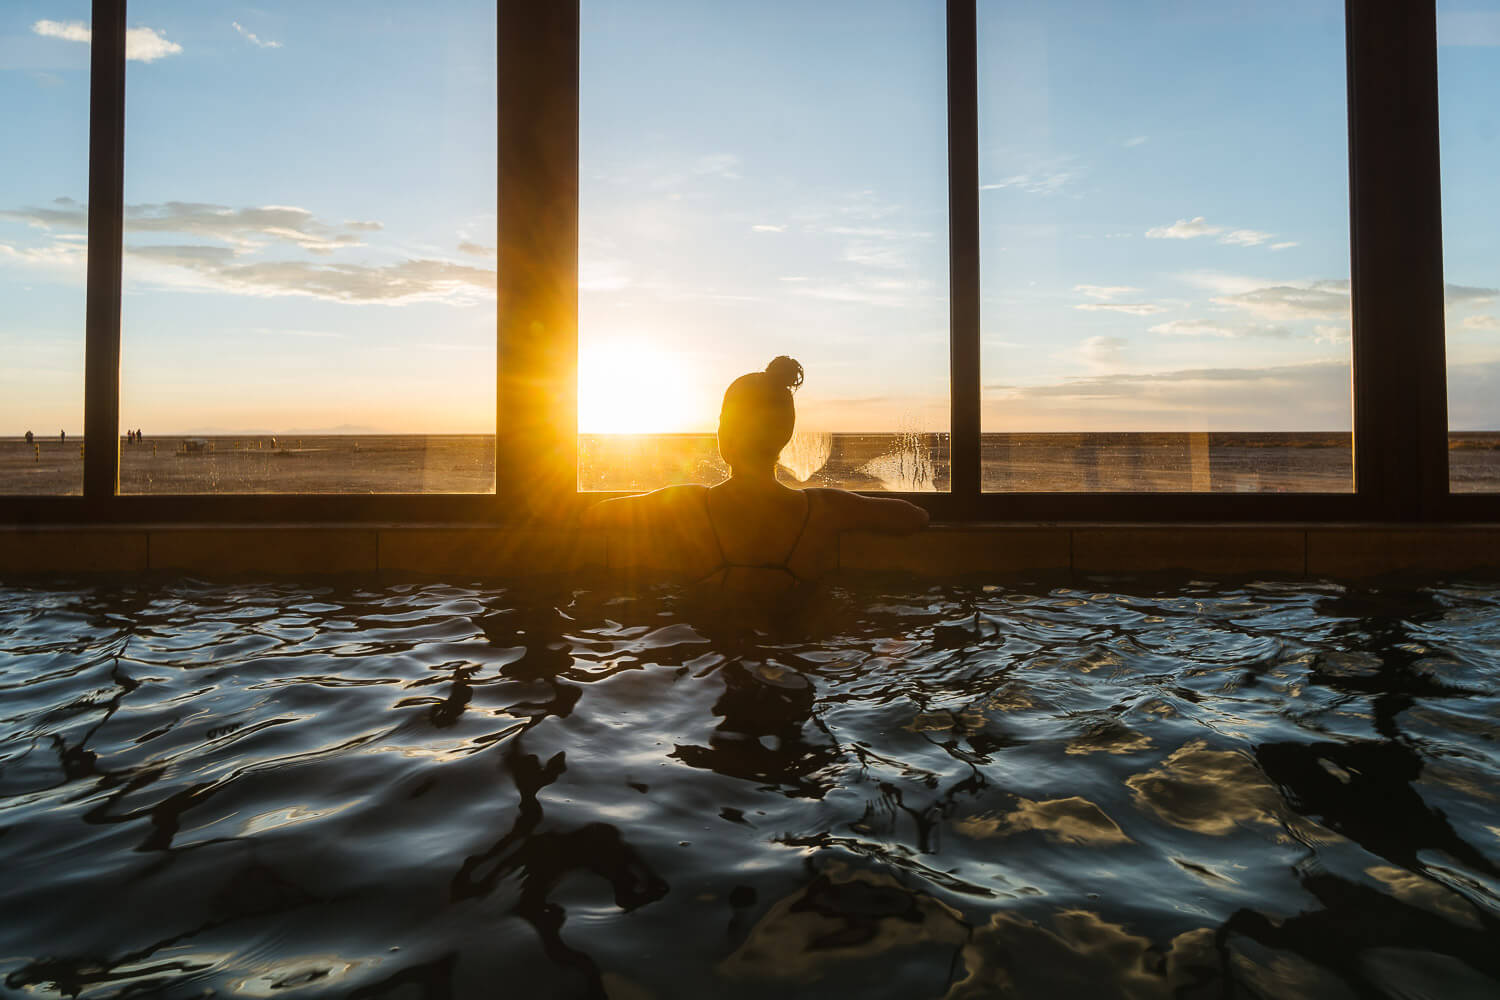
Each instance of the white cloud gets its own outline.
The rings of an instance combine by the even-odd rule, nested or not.
[[[1077,357],[1087,364],[1102,367],[1118,365],[1128,344],[1127,340],[1119,337],[1103,336],[1096,336],[1087,339],[1080,343],[1076,350]]]
[[[1175,320],[1155,325],[1149,329],[1154,333],[1172,336],[1212,336],[1232,339],[1236,335],[1233,328],[1215,321],[1200,319],[1188,319],[1186,320]]]
[[[398,303],[422,300],[467,301],[477,295],[487,297],[494,295],[496,280],[494,271],[436,259],[408,259],[386,265],[330,264],[283,260],[240,263],[242,252],[230,248],[196,245],[174,246],[126,246],[127,257],[146,263],[184,270],[199,278],[196,287],[259,296],[301,295],[349,303]]]
[[[1461,322],[1464,329],[1491,331],[1500,331],[1500,319],[1492,315],[1475,315],[1466,318]]]
[[[1274,251],[1278,251],[1295,247],[1300,245],[1300,243],[1296,241],[1287,241],[1283,242],[1279,242],[1271,245],[1270,249]]]
[[[756,224],[751,226],[752,231],[756,232],[775,233],[780,233],[786,230],[786,225],[760,224]]]
[[[1291,321],[1307,319],[1327,320],[1348,315],[1350,308],[1349,284],[1348,280],[1326,280],[1307,283],[1271,285],[1213,298],[1214,303],[1242,309],[1262,318],[1278,321]]]
[[[986,423],[1034,430],[1072,430],[1081,425],[1128,430],[1241,430],[1252,428],[1269,431],[1348,430],[1350,371],[1347,359],[1261,368],[1213,368],[1150,372],[1107,372],[1039,386],[986,384]]]
[[[996,190],[1014,188],[1029,194],[1052,195],[1058,193],[1081,174],[1077,171],[1056,169],[1027,173],[1016,174],[997,181],[979,185],[981,191]]]
[[[1254,337],[1284,339],[1292,336],[1292,331],[1285,326],[1270,324],[1255,324],[1236,326],[1214,320],[1202,319],[1173,320],[1151,327],[1151,332],[1171,336],[1209,336],[1230,339]]]
[[[1166,307],[1152,303],[1082,303],[1074,305],[1075,309],[1085,311],[1102,311],[1117,312],[1132,315],[1150,315],[1166,311]]]
[[[168,40],[154,29],[146,27],[126,29],[126,59],[135,61],[150,62],[182,52],[181,46]],[[82,21],[62,22],[44,19],[34,23],[32,29],[35,34],[67,41],[91,43],[91,28]]]
[[[793,289],[796,294],[827,301],[853,303],[888,308],[901,308],[913,305],[916,300],[928,292],[931,283],[921,280],[894,278],[882,278],[862,277],[852,281],[828,283],[797,283]]]
[[[1315,341],[1324,344],[1340,345],[1349,343],[1351,339],[1351,332],[1349,326],[1317,325],[1315,329]]]
[[[861,241],[850,244],[845,250],[843,259],[857,265],[888,270],[902,270],[908,266],[908,257],[899,247],[878,243]]]
[[[1074,285],[1074,291],[1078,291],[1091,298],[1106,300],[1112,299],[1119,295],[1140,292],[1139,288],[1128,286],[1103,286],[1084,284]]]
[[[167,56],[181,53],[181,46],[168,40],[152,28],[133,28],[126,31],[126,59],[150,63]]]
[[[305,260],[267,259],[261,255],[271,245],[322,255],[365,245],[348,228],[323,223],[307,210],[293,206],[271,205],[239,209],[204,203],[169,202],[126,206],[125,229],[130,236],[177,237],[178,243],[134,243],[125,247],[132,264],[131,279],[183,288],[260,296],[302,295],[350,303],[399,303],[420,300],[439,300],[458,304],[495,295],[495,271],[443,259],[406,258],[387,263],[322,263]],[[63,197],[46,206],[0,211],[0,219],[16,220],[54,235],[53,247],[34,249],[0,248],[0,256],[38,265],[84,261],[87,248],[74,231],[86,227],[87,206]],[[365,221],[355,227],[368,232],[382,229],[379,222]],[[206,242],[183,242],[183,237]]]
[[[271,242],[285,242],[316,253],[328,253],[337,249],[363,246],[361,238],[348,230],[377,231],[383,228],[379,222],[367,221],[336,226],[319,220],[310,211],[296,206],[270,205],[237,209],[209,203],[169,202],[128,205],[125,209],[125,232],[186,234],[246,247],[259,247]],[[0,219],[18,220],[42,229],[87,227],[87,207],[70,199],[60,199],[49,206],[0,211]]]
[[[239,22],[235,21],[231,23],[236,32],[255,46],[265,48],[278,48],[282,47],[282,43],[278,41],[264,40],[255,34],[247,30]]]
[[[32,29],[35,34],[45,37],[51,37],[74,42],[90,43],[91,33],[89,26],[81,21],[61,22],[43,19],[34,23]]]
[[[1255,246],[1266,242],[1271,239],[1272,234],[1248,229],[1239,229],[1228,232],[1221,236],[1218,242],[1228,245]]]
[[[496,255],[496,248],[480,244],[467,240],[459,241],[458,250],[461,252],[472,256],[494,258]]]
[[[1141,145],[1148,141],[1148,137],[1143,135],[1138,135],[1125,140],[1123,144],[1126,148],[1135,147]]]
[[[1146,237],[1156,239],[1190,239],[1206,235],[1213,235],[1223,232],[1226,227],[1207,224],[1205,217],[1200,216],[1189,220],[1180,219],[1169,226],[1152,228],[1145,233]]]
[[[1445,287],[1445,303],[1449,306],[1476,305],[1490,302],[1500,295],[1500,290],[1489,288],[1448,284]]]

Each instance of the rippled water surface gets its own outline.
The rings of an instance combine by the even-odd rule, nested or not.
[[[355,581],[215,584],[153,580],[0,585],[0,967],[12,996],[708,997],[1500,996],[1500,587],[1429,580],[1361,588],[1325,583],[1114,582],[1098,588],[865,581],[833,589],[798,626],[759,632],[704,616],[673,588],[625,598],[607,591]]]

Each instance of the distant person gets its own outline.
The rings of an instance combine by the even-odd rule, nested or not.
[[[792,436],[795,420],[793,392],[803,381],[803,368],[796,360],[780,355],[762,371],[735,378],[724,394],[718,430],[718,450],[732,472],[728,479],[713,487],[680,484],[642,495],[605,501],[585,513],[585,523],[611,529],[611,553],[617,533],[624,537],[626,561],[685,572],[729,597],[774,598],[814,581],[834,567],[840,533],[857,531],[907,535],[925,527],[930,516],[921,508],[898,498],[873,498],[834,488],[790,489],[776,480],[778,455]]]
[[[25,441],[28,446],[34,445],[34,436],[32,431],[28,429],[25,433]]]
[[[60,430],[60,443],[66,443],[66,434],[65,430]]]

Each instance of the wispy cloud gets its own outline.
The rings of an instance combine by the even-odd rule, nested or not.
[[[468,240],[458,242],[458,250],[463,253],[473,256],[479,257],[492,258],[496,257],[496,248],[476,243]]]
[[[885,270],[902,270],[908,267],[909,259],[907,254],[900,246],[887,243],[867,241],[857,241],[846,247],[843,256],[844,260],[857,265]]]
[[[260,296],[301,295],[351,303],[402,303],[419,300],[436,300],[458,304],[495,295],[496,276],[494,270],[436,258],[412,257],[381,263],[268,259],[267,254],[303,251],[320,257],[365,245],[349,228],[379,232],[381,224],[372,220],[338,227],[321,221],[311,212],[300,207],[272,205],[237,209],[208,203],[167,202],[126,206],[125,227],[128,236],[154,238],[171,242],[132,242],[124,252],[133,263],[131,279],[188,289]],[[63,197],[46,206],[0,211],[0,218],[21,222],[53,235],[51,248],[0,248],[0,255],[34,265],[76,265],[86,258],[86,243],[76,239],[87,221],[87,205]]]
[[[1085,284],[1074,285],[1074,290],[1094,299],[1110,300],[1122,294],[1127,294],[1139,292],[1139,288],[1128,286],[1105,286]]]
[[[1129,342],[1123,338],[1111,336],[1094,336],[1086,339],[1079,344],[1075,352],[1078,359],[1089,365],[1099,367],[1113,367],[1118,365]]]
[[[336,226],[317,219],[311,211],[295,206],[270,205],[237,209],[212,203],[169,202],[128,205],[125,209],[125,230],[129,233],[165,233],[189,235],[216,240],[243,247],[257,247],[272,242],[285,242],[319,254],[363,245],[362,238],[349,230],[368,232],[381,230],[381,222],[365,221]],[[87,228],[87,206],[70,199],[60,199],[47,206],[0,211],[0,218],[24,222],[40,229]]]
[[[198,278],[197,287],[260,296],[302,295],[348,303],[376,303],[395,304],[421,300],[467,301],[477,296],[492,297],[497,283],[494,271],[436,259],[408,259],[386,265],[322,264],[305,261],[267,261],[241,262],[242,253],[231,248],[196,245],[170,246],[126,246],[127,258],[186,271]]]
[[[168,56],[180,53],[183,49],[179,44],[169,41],[155,29],[144,27],[126,29],[126,59],[149,63]],[[72,42],[91,43],[91,28],[84,21],[69,21],[65,22],[43,19],[34,23],[32,29],[35,34]]]
[[[231,23],[235,31],[249,42],[257,47],[274,49],[282,47],[282,43],[278,41],[268,40],[264,40],[254,33],[247,31],[239,22],[235,21]]]
[[[1295,247],[1300,245],[1300,243],[1296,241],[1285,241],[1272,244],[1270,249],[1274,251],[1278,251]]]
[[[762,224],[755,224],[751,226],[751,230],[755,232],[774,233],[780,233],[786,230],[786,225]]]
[[[1325,280],[1305,283],[1268,285],[1233,294],[1219,296],[1212,299],[1215,303],[1241,309],[1259,317],[1276,321],[1292,321],[1308,319],[1328,319],[1349,314],[1350,308],[1349,282],[1345,280]]]
[[[1034,173],[1016,174],[999,180],[979,185],[981,191],[997,190],[1012,188],[1031,194],[1052,195],[1059,193],[1067,185],[1079,176],[1078,172],[1067,170],[1054,170]]]
[[[1088,426],[1134,430],[1241,430],[1249,426],[1265,430],[1348,430],[1350,372],[1347,360],[1254,368],[1207,368],[1146,372],[1104,372],[1041,385],[986,384],[986,422],[990,421],[1031,430],[1072,430],[1085,420]]]
[[[1148,141],[1148,137],[1143,135],[1139,135],[1128,138],[1124,141],[1123,145],[1128,148],[1142,145]]]
[[[1170,321],[1150,327],[1150,332],[1171,336],[1207,336],[1231,338],[1235,336],[1234,330],[1229,326],[1213,320],[1197,319],[1187,319]]]
[[[981,191],[1012,189],[1033,195],[1050,196],[1059,194],[1085,175],[1085,171],[1077,162],[1077,158],[1070,154],[1043,156],[1013,148],[996,150],[994,159],[986,173],[1002,175],[996,179],[979,185]]]
[[[1169,336],[1202,337],[1206,336],[1227,339],[1236,339],[1250,337],[1285,339],[1294,335],[1288,327],[1277,324],[1261,324],[1233,325],[1216,320],[1202,319],[1187,319],[1170,321],[1150,327],[1151,332]]]
[[[1446,284],[1445,289],[1445,303],[1449,306],[1475,305],[1487,303],[1494,300],[1500,293],[1498,289],[1452,284]]]
[[[1226,233],[1219,238],[1219,243],[1228,245],[1253,246],[1263,244],[1272,238],[1272,234],[1248,229],[1237,229]]]
[[[1462,322],[1463,328],[1472,330],[1493,331],[1500,331],[1500,319],[1492,315],[1484,314],[1467,317]]]
[[[1152,239],[1193,239],[1206,236],[1218,236],[1217,242],[1224,245],[1252,247],[1265,244],[1274,238],[1274,234],[1247,228],[1231,228],[1226,226],[1208,223],[1205,217],[1199,216],[1189,219],[1180,219],[1170,225],[1155,227],[1146,231],[1145,236]],[[1294,241],[1273,244],[1271,249],[1279,250],[1299,245]]]
[[[1190,219],[1180,219],[1168,226],[1156,227],[1148,230],[1145,234],[1147,238],[1158,239],[1191,239],[1206,235],[1214,235],[1224,231],[1225,227],[1208,224],[1203,216]]]
[[[864,276],[852,280],[836,282],[800,281],[792,286],[793,294],[828,301],[867,305],[885,308],[902,308],[911,306],[920,298],[926,296],[930,289],[930,283],[923,280],[891,277],[874,277]]]
[[[1156,314],[1166,311],[1166,307],[1153,303],[1128,303],[1094,302],[1076,304],[1073,308],[1083,311],[1100,311],[1115,312],[1140,316]]]

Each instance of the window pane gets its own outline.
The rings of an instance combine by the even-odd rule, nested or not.
[[[675,482],[716,482],[725,475],[713,438],[722,393],[732,379],[787,353],[804,363],[807,381],[798,393],[798,432],[782,459],[784,481],[868,489],[947,489],[948,357],[945,21],[943,5],[921,0],[844,0],[737,4],[658,0],[583,0],[581,44],[579,486],[587,490],[643,490]]]
[[[1446,283],[1450,490],[1457,492],[1500,492],[1500,246],[1495,239],[1500,213],[1495,201],[1496,171],[1500,161],[1500,121],[1495,112],[1496,95],[1500,93],[1500,3],[1495,0],[1440,0],[1438,7],[1441,166],[1443,219],[1443,259]]]
[[[493,490],[495,386],[495,9],[493,0],[312,4],[283,0],[234,9],[186,0],[132,0],[134,40],[127,87],[125,283],[121,426],[144,436],[122,448],[121,491],[135,493],[274,492],[484,492]]]
[[[1217,0],[1127,5],[1104,0],[983,0],[979,5],[982,253],[983,483],[986,490],[1099,491],[1347,491],[1352,489],[1346,91],[1342,2],[1330,0],[1227,4]]]
[[[82,487],[83,407],[87,235],[89,72],[88,26],[91,6],[84,0],[7,2],[0,12],[0,136],[6,137],[7,150],[0,160],[0,326],[0,494],[27,495],[80,494]]]

